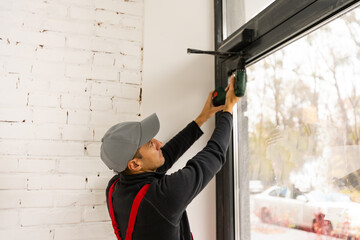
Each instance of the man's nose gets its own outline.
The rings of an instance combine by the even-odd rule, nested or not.
[[[163,145],[163,143],[158,140],[155,139],[156,143],[156,149],[159,150],[160,150],[160,149]]]

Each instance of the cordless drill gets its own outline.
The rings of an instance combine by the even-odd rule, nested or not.
[[[247,78],[246,74],[245,63],[243,59],[241,59],[238,65],[238,69],[229,72],[230,74],[228,77],[229,80],[232,74],[235,78],[235,84],[234,89],[236,97],[240,97],[244,96],[246,88]],[[226,97],[226,93],[227,93],[224,88],[225,87],[219,86],[221,87],[216,88],[212,95],[212,99],[214,106],[218,106],[226,104],[225,103]]]

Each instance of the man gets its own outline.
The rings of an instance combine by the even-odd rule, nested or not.
[[[113,221],[113,225],[118,239],[151,240],[191,240],[192,236],[186,212],[186,207],[203,189],[221,168],[225,161],[225,156],[229,143],[232,126],[232,115],[233,107],[239,99],[234,92],[234,77],[232,76],[228,85],[225,105],[218,107],[213,106],[210,94],[200,115],[173,138],[166,145],[154,138],[160,127],[156,114],[152,115],[140,122],[127,122],[118,124],[109,129],[102,139],[101,158],[108,167],[120,173],[110,180],[106,193],[109,211]],[[166,172],[178,159],[203,133],[200,128],[210,117],[222,109],[218,123],[210,139],[204,149],[186,163],[185,167],[170,175],[165,175]]]

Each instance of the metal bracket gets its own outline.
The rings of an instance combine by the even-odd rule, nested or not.
[[[221,57],[226,58],[236,56],[241,56],[244,54],[241,52],[229,52],[211,51],[206,51],[195,49],[188,48],[187,51],[188,54],[207,54]]]

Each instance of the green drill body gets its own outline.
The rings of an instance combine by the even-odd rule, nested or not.
[[[242,70],[237,70],[233,73],[235,77],[235,84],[234,89],[236,97],[240,97],[244,96],[246,88],[247,77],[246,76],[246,70],[244,69],[240,69]],[[214,106],[218,106],[226,104],[225,103],[226,97],[226,93],[227,93],[223,87],[219,87],[217,88],[216,88],[212,96],[213,96],[213,102]]]

